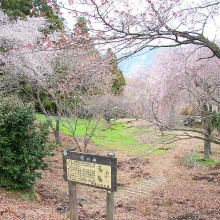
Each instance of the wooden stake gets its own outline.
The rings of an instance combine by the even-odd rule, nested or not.
[[[78,201],[77,197],[76,184],[72,182],[69,181],[68,183],[69,191],[69,202],[70,216],[70,220],[78,220],[78,214],[77,205]]]
[[[114,220],[114,192],[108,191],[107,192],[107,220]]]
[[[114,192],[108,191],[107,192],[107,220],[114,220]],[[106,155],[110,157],[115,157],[115,153],[113,152],[111,152]]]

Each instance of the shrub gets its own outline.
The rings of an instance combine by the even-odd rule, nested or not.
[[[48,135],[49,134],[47,124],[35,123],[35,114],[31,107],[14,101],[5,100],[0,103],[0,173],[0,186],[9,188],[14,189],[23,189],[28,188],[34,185],[35,181],[42,176],[36,171],[42,169],[46,166],[46,165],[43,159],[49,152],[46,144]]]

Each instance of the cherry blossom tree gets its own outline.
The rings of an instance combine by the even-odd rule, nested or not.
[[[1,39],[5,39],[2,45],[3,51],[0,55],[2,62],[7,68],[5,68],[5,73],[1,79],[1,86],[4,93],[11,93],[25,96],[26,101],[31,101],[42,112],[46,115],[55,137],[56,143],[60,144],[61,140],[60,135],[60,130],[61,116],[66,114],[68,116],[75,114],[75,118],[82,117],[87,117],[86,114],[90,112],[91,100],[95,100],[95,96],[97,97],[111,91],[109,84],[110,80],[109,68],[110,62],[106,57],[101,55],[94,47],[88,37],[88,32],[84,31],[85,24],[83,19],[79,17],[79,22],[76,24],[75,35],[70,38],[73,43],[66,49],[67,40],[64,40],[71,35],[64,36],[62,33],[54,32],[46,36],[39,29],[44,28],[47,24],[46,20],[42,17],[38,18],[29,18],[25,21],[21,20],[10,22],[6,14],[2,13],[3,18],[7,22],[2,24],[3,30]],[[50,119],[51,114],[56,120],[55,126]],[[18,34],[22,31],[23,37]],[[28,31],[27,35],[24,31]]]
[[[88,18],[90,22],[90,26],[89,30],[99,46],[110,44],[120,55],[124,50],[124,56],[120,56],[123,58],[147,48],[152,49],[160,47],[176,47],[181,45],[192,44],[207,48],[212,52],[209,56],[215,56],[220,59],[220,50],[215,38],[218,34],[219,24],[218,20],[220,3],[218,0],[202,1],[193,1],[191,2],[179,0],[160,1],[158,0],[77,0],[71,0],[66,3],[60,0],[58,4],[63,11],[70,14],[74,17],[80,14]],[[210,38],[210,31],[214,32]]]
[[[127,116],[131,116],[137,119],[146,119],[150,120],[152,117],[150,119],[151,107],[149,104],[150,96],[151,95],[153,90],[152,85],[149,81],[148,77],[139,75],[135,77],[127,77],[126,80],[126,86],[124,90],[123,95],[121,99],[121,107]]]
[[[211,143],[215,143],[220,144],[220,140],[218,135],[213,133],[214,128],[212,123],[213,117],[213,110],[219,106],[219,85],[220,79],[219,62],[218,58],[206,59],[201,59],[205,54],[209,54],[211,52],[203,48],[202,49],[185,47],[179,50],[162,51],[162,54],[157,57],[156,67],[151,69],[151,74],[153,74],[156,80],[154,86],[158,89],[154,91],[154,95],[152,101],[152,108],[154,119],[167,129],[179,130],[184,132],[179,136],[189,138],[197,138],[204,141],[204,155],[205,159],[209,158],[209,154],[211,153]],[[202,129],[192,128],[184,128],[178,124],[181,112],[183,108],[190,105],[194,107],[202,121]]]
[[[57,97],[52,94],[48,94],[49,90],[45,82],[47,82],[47,77],[52,75],[53,71],[53,68],[51,64],[52,60],[58,55],[58,52],[54,50],[50,50],[52,41],[59,42],[62,37],[62,33],[54,32],[46,36],[42,30],[48,27],[48,23],[46,17],[27,17],[25,21],[24,19],[11,20],[4,11],[0,11],[1,28],[0,37],[0,49],[1,47],[0,59],[3,64],[4,73],[1,79],[1,87],[4,93],[15,94],[26,93],[32,101],[37,102],[43,112],[46,113],[45,105],[39,97],[46,92],[51,99],[53,98],[53,102],[57,104]],[[52,125],[53,132],[57,131]]]

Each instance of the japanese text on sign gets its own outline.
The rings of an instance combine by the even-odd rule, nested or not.
[[[111,188],[111,166],[81,161],[77,160],[67,159],[67,178],[68,180],[85,184],[92,185],[99,187]]]

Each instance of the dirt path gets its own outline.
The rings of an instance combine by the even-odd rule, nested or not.
[[[137,201],[146,197],[150,194],[149,193],[158,188],[166,183],[166,179],[164,178],[149,178],[140,181],[137,183],[118,191],[115,195],[116,200],[115,198],[116,203],[135,201]]]
[[[142,155],[143,160],[147,159],[148,163],[144,165],[143,171],[149,174],[148,178],[143,178],[118,192],[118,197],[115,202],[121,201],[118,204],[120,211],[124,208],[125,211],[130,210],[131,217],[118,215],[116,219],[151,220],[185,220],[189,219],[200,220],[220,220],[220,172],[219,167],[212,167],[196,166],[190,167],[182,162],[182,157],[189,157],[192,148],[197,150],[202,148],[203,143],[200,141],[191,139],[189,140],[183,140],[175,143],[175,148],[170,149],[166,154],[158,155],[150,155],[146,156]],[[219,152],[219,146],[214,146],[215,151]],[[146,143],[148,136],[143,137],[143,139]],[[142,126],[139,122],[135,122],[137,126]]]

